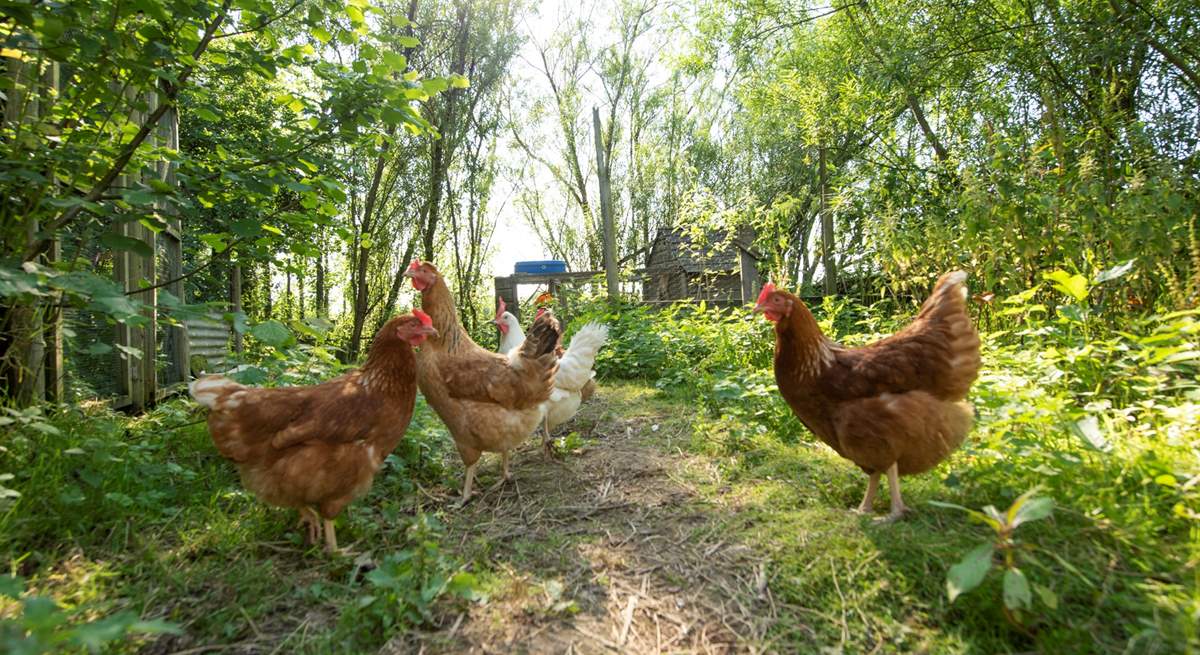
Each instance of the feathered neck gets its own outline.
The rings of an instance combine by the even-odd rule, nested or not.
[[[466,334],[459,321],[455,301],[443,277],[439,274],[432,285],[421,292],[422,304],[422,309],[432,318],[433,324],[440,334],[436,337],[431,337],[427,342],[436,348],[442,350],[454,348]]]
[[[360,374],[370,387],[384,393],[401,393],[405,388],[405,382],[413,383],[415,374],[405,377],[405,371],[415,371],[415,359],[412,346],[399,337],[393,324],[389,322],[375,337],[366,360],[360,369]]]
[[[506,353],[519,346],[524,342],[525,338],[524,332],[518,323],[515,322],[509,325],[508,331],[502,334],[500,341],[500,351]]]
[[[780,292],[793,302],[791,312],[776,322],[775,327],[777,338],[775,360],[777,371],[780,366],[791,367],[798,373],[805,376],[814,377],[832,362],[832,343],[821,331],[813,315],[799,298],[789,293]]]

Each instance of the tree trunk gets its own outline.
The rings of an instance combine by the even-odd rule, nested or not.
[[[599,189],[603,229],[603,251],[608,299],[615,302],[619,296],[619,283],[616,260],[615,229],[611,197],[607,152],[604,147],[598,108],[593,107],[593,121]]]
[[[821,146],[819,150],[819,192],[820,196],[819,209],[821,218],[822,234],[822,262],[824,277],[824,289],[826,295],[834,295],[837,290],[837,279],[833,253],[834,245],[834,229],[832,216],[827,207],[827,185],[826,152],[825,146]]]

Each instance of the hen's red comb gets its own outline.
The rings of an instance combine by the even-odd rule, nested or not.
[[[506,304],[503,298],[500,296],[497,310],[496,317],[499,320],[506,311]]]
[[[536,313],[535,318],[535,319],[538,318],[546,312],[546,308],[542,307],[539,307]]]
[[[415,270],[419,269],[421,265],[421,261],[418,259],[413,260],[407,270]]]
[[[769,282],[764,285],[756,302],[760,304],[764,303],[771,294],[775,293],[776,289],[775,285]]]
[[[431,317],[420,309],[414,308],[412,311],[413,315],[418,318],[422,325],[426,327],[432,326],[432,321]]]

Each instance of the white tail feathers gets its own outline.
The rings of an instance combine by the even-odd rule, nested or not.
[[[960,289],[961,297],[965,300],[968,296],[968,290],[965,283],[968,276],[966,272],[962,271],[953,271],[945,275],[942,279],[942,283],[947,291],[952,288],[957,287]]]
[[[217,375],[209,375],[191,382],[188,387],[190,395],[199,403],[211,409],[215,407],[219,399],[224,395],[234,390],[244,388],[242,385],[226,377]]]
[[[586,325],[572,337],[569,347],[560,361],[559,369],[555,378],[555,387],[571,391],[578,391],[595,375],[592,370],[597,352],[604,344],[608,335],[608,326],[592,322]]]

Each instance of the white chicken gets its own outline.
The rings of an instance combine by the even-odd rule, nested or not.
[[[593,322],[586,325],[572,337],[569,347],[560,360],[558,372],[555,378],[554,388],[546,405],[544,448],[550,451],[550,432],[558,426],[570,420],[577,412],[582,402],[584,387],[596,376],[593,368],[596,355],[607,339],[608,331],[607,326]]]
[[[593,379],[595,375],[593,368],[596,355],[607,339],[608,326],[593,322],[584,326],[571,340],[569,348],[562,354],[550,398],[545,404],[545,417],[543,423],[543,450],[549,457],[553,452],[550,435],[553,430],[573,418],[583,401],[590,396],[595,386]],[[494,321],[501,333],[498,351],[503,354],[517,353],[524,340],[524,334],[516,317],[507,311],[502,298]]]
[[[506,311],[505,301],[501,297],[494,322],[501,334],[499,346],[497,352],[507,354],[520,346],[525,341],[525,335],[516,317],[511,313]]]

